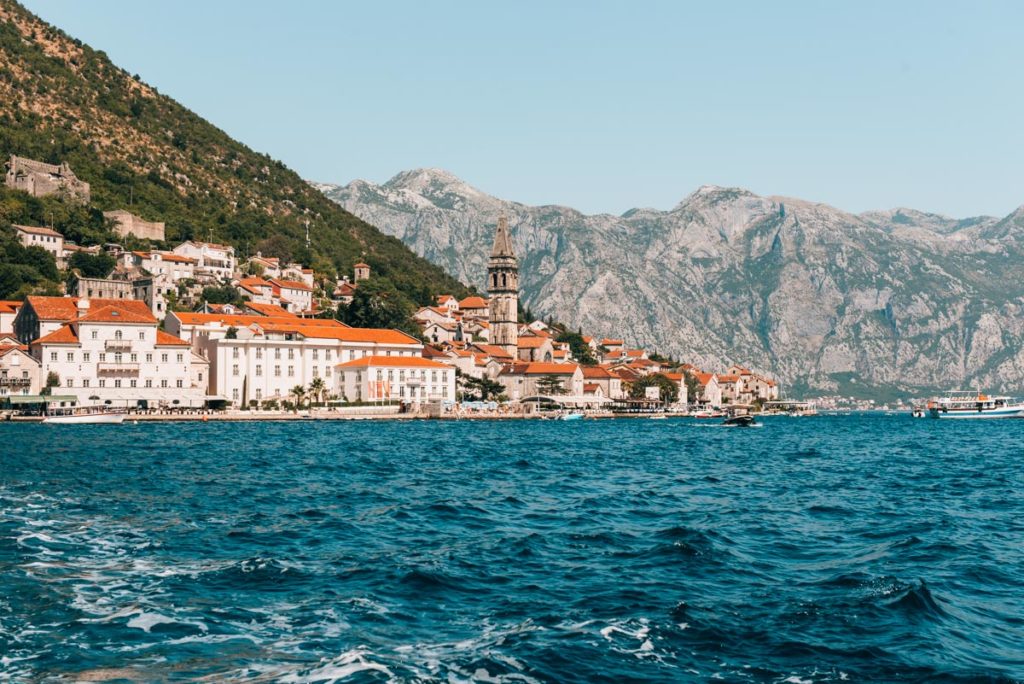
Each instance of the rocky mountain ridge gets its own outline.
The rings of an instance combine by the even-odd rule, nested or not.
[[[1024,393],[1024,272],[1024,206],[1006,218],[977,217],[960,220],[907,209],[851,214],[823,204],[785,197],[762,197],[740,188],[700,187],[670,210],[634,209],[620,215],[590,215],[562,206],[530,206],[493,197],[438,168],[403,172],[382,185],[358,180],[344,186],[313,184],[335,202],[463,280],[483,288],[488,245],[499,215],[507,213],[520,259],[523,296],[530,309],[599,335],[622,336],[634,343],[710,367],[722,368],[736,360],[775,374],[795,392],[886,397],[917,394],[959,386]]]

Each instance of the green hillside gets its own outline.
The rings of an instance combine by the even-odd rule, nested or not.
[[[416,303],[426,303],[435,292],[466,293],[466,289],[438,267],[415,255],[406,246],[336,206],[284,165],[241,144],[205,120],[112,63],[102,51],[95,50],[47,24],[11,0],[0,1],[0,156],[14,154],[52,163],[67,161],[78,177],[92,185],[92,207],[85,211],[54,210],[45,203],[28,203],[22,193],[4,192],[0,199],[0,224],[42,219],[73,239],[96,240],[104,235],[101,211],[127,208],[146,219],[165,221],[169,245],[187,238],[232,244],[242,257],[256,252],[304,262],[322,274],[351,273],[351,266],[362,258]],[[308,250],[304,242],[307,220],[312,241]]]

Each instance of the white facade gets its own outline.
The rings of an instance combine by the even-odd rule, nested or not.
[[[42,388],[39,362],[28,353],[16,346],[0,346],[0,404],[5,397],[16,395],[38,395]]]
[[[335,390],[338,395],[350,401],[381,401],[396,400],[414,404],[438,401],[455,402],[455,369],[448,365],[419,357],[401,356],[372,356],[336,365]]]
[[[145,401],[149,406],[202,406],[206,392],[205,381],[193,375],[192,356],[188,343],[158,330],[156,319],[144,320],[134,312],[108,305],[90,312],[87,299],[80,299],[79,304],[81,315],[56,331],[33,342],[31,348],[33,356],[39,361],[44,385],[53,373],[58,377],[59,394],[75,395],[82,404],[108,403],[115,406],[135,406]]]
[[[26,247],[35,246],[42,247],[53,255],[59,266],[64,267],[64,237],[59,233],[49,228],[18,225],[13,225],[19,240]]]
[[[203,242],[187,241],[174,248],[173,253],[195,260],[196,264],[195,276],[200,277],[212,277],[220,280],[229,279],[233,276],[236,266],[236,262],[234,248],[229,246]]]

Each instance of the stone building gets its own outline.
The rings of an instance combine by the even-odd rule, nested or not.
[[[161,241],[165,240],[165,222],[149,222],[125,210],[116,210],[103,213],[104,217],[114,222],[114,232],[123,237],[130,235],[140,238]]]
[[[490,296],[489,313],[490,332],[489,342],[504,349],[510,356],[517,357],[518,337],[518,263],[511,243],[507,218],[503,216],[499,218],[488,266],[488,292]]]
[[[89,184],[77,178],[66,162],[56,165],[11,155],[7,168],[5,182],[8,187],[27,192],[33,196],[38,197],[56,194],[60,194],[71,200],[86,204],[90,202],[91,197]]]
[[[20,243],[27,247],[36,246],[41,247],[53,254],[59,268],[65,267],[65,248],[63,234],[49,228],[12,224]]]

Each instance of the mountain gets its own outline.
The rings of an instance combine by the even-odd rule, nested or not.
[[[738,188],[701,187],[670,210],[633,209],[620,216],[587,214],[562,206],[530,206],[489,196],[444,170],[423,169],[401,173],[382,185],[357,180],[345,186],[315,185],[330,198],[464,280],[482,288],[489,242],[499,214],[507,211],[520,260],[524,301],[533,310],[602,336],[624,336],[630,342],[717,369],[738,361],[778,375],[793,393],[832,394],[888,398],[960,386],[1024,391],[1024,247],[1024,207],[1003,220],[987,217],[958,220],[906,209],[853,215],[823,204],[782,197],[762,197]]]
[[[298,259],[329,275],[335,270],[348,273],[361,256],[414,300],[423,301],[436,291],[464,292],[465,287],[434,265],[412,253],[399,241],[383,234],[326,199],[280,162],[252,150],[138,78],[112,64],[106,55],[52,27],[10,0],[0,1],[0,155],[14,154],[52,163],[67,161],[77,176],[92,185],[91,215],[60,212],[53,216],[54,227],[73,236],[96,235],[80,224],[103,219],[98,211],[127,208],[149,220],[166,222],[168,243],[193,238],[234,244],[243,255],[262,249],[269,255]],[[0,202],[0,222],[15,222],[33,211],[7,192]],[[311,244],[307,250],[304,237],[308,220]]]

